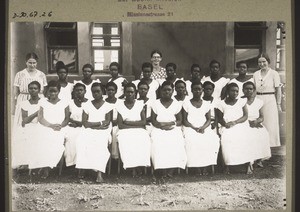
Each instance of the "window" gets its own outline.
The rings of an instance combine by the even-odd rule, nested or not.
[[[77,56],[77,24],[72,22],[49,22],[45,24],[46,37],[48,62],[48,67],[49,73],[56,73],[56,65],[57,61],[63,61],[68,68],[70,73],[78,73]]]
[[[249,72],[253,72],[257,70],[257,57],[262,50],[262,41],[266,27],[265,22],[235,22],[234,31],[234,37],[235,59],[235,67],[238,62],[242,61],[246,61],[248,65],[248,70]]]
[[[283,70],[285,69],[285,23],[283,22],[278,22],[277,25],[276,43],[276,48],[277,52],[276,57],[276,69]]]
[[[109,66],[111,62],[120,62],[121,55],[121,30],[120,23],[92,23],[91,35],[92,47],[92,53],[93,63],[95,68],[95,72],[102,73],[109,73]]]

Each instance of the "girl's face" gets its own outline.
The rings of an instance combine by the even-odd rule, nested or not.
[[[169,99],[171,99],[172,95],[174,90],[173,89],[170,85],[164,85],[166,86],[162,87],[161,94],[162,98]]]
[[[252,95],[253,95],[255,90],[253,86],[254,85],[250,85],[250,83],[248,86],[247,84],[243,90],[244,95],[247,97],[252,97]]]
[[[203,89],[201,85],[194,85],[192,88],[193,97],[200,97],[202,93]]]
[[[62,80],[66,80],[68,73],[65,69],[59,69],[57,73],[59,79]]]
[[[228,93],[229,98],[234,99],[236,99],[238,95],[239,91],[239,88],[234,86],[235,87],[231,87],[229,90]]]
[[[238,68],[238,71],[240,75],[245,75],[247,72],[247,65],[245,63],[241,63]]]
[[[48,90],[48,94],[49,100],[54,100],[58,98],[58,95],[60,91],[59,90],[57,87],[49,87]]]
[[[83,77],[86,79],[90,79],[93,73],[91,69],[89,68],[84,68],[83,71]]]
[[[267,69],[269,65],[268,61],[265,59],[267,58],[261,57],[258,59],[258,62],[259,68],[263,69]]]
[[[220,72],[220,67],[218,63],[214,63],[210,66],[211,74],[214,75],[218,75]]]
[[[195,79],[200,79],[201,75],[201,71],[199,67],[197,67],[193,68],[193,70],[191,72],[192,78]]]
[[[117,66],[111,66],[110,69],[111,76],[114,78],[118,77],[119,71]]]
[[[126,100],[134,100],[135,98],[135,89],[132,87],[127,87],[125,90],[125,96]]]
[[[142,97],[146,97],[147,94],[149,89],[148,86],[147,86],[143,84],[138,87],[138,92],[141,98]]]
[[[184,83],[178,83],[175,87],[175,91],[176,91],[178,95],[184,95],[186,90],[186,87]]]
[[[39,87],[35,84],[32,84],[28,86],[28,91],[31,97],[33,97],[34,95],[34,97],[38,96],[38,94],[40,91]]]
[[[92,94],[94,99],[96,100],[100,100],[102,97],[102,91],[100,86],[95,86],[91,88]]]
[[[212,85],[206,85],[204,88],[204,95],[208,97],[211,97],[214,91],[214,89]]]
[[[143,77],[146,79],[150,79],[150,78],[152,71],[150,67],[144,67],[142,71],[143,73]]]
[[[173,77],[175,75],[175,71],[173,67],[170,66],[166,68],[166,71],[167,77]]]
[[[151,58],[151,61],[154,66],[159,66],[160,63],[162,59],[163,58],[159,55],[161,54],[155,53],[154,53]]]
[[[115,87],[111,86],[108,86],[106,91],[107,95],[107,96],[113,98],[111,97],[115,97],[116,91]]]
[[[78,99],[80,99],[84,98],[84,96],[86,92],[85,88],[83,86],[79,86],[75,88],[74,91],[74,97]]]
[[[27,60],[26,63],[27,69],[30,71],[35,70],[37,66],[37,61],[35,59],[31,58]]]

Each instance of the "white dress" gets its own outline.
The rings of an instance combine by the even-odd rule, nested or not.
[[[222,90],[230,80],[230,79],[223,77],[222,77],[217,81],[216,82],[212,81],[210,76],[206,76],[208,77],[203,77],[201,80],[202,83],[206,82],[204,81],[209,81],[213,83],[215,86],[214,91],[212,95],[214,98],[215,99],[219,99],[221,98],[221,94]]]
[[[148,133],[145,129],[141,128],[131,128],[129,129],[119,129],[117,136],[118,138],[121,159],[122,159],[124,169],[142,166],[150,166],[150,162],[151,144],[150,137]],[[118,113],[122,116],[123,120],[134,121],[141,121],[141,117],[140,114],[144,107],[144,102],[136,99],[134,105],[130,110],[125,106],[124,101],[117,103],[117,109]]]
[[[76,141],[78,136],[81,131],[82,127],[76,127],[66,126],[65,130],[66,134],[65,150],[64,153],[65,158],[66,166],[71,166],[76,164]],[[70,117],[72,120],[80,122],[82,121],[83,107],[79,107],[74,103],[74,99],[69,102]]]
[[[29,162],[29,168],[32,169],[46,167],[52,168],[56,166],[60,160],[64,152],[65,128],[63,128],[59,131],[54,131],[52,128],[46,127],[40,124],[37,127],[35,135],[32,139],[32,145],[31,156]],[[45,120],[52,124],[61,124],[65,118],[65,110],[68,106],[68,102],[61,100],[55,104],[50,103],[47,99],[43,99],[40,104],[40,107],[43,108],[43,115]]]
[[[92,91],[91,90],[92,84],[96,82],[101,83],[100,79],[96,79],[94,80],[88,85],[86,85],[86,84],[81,81],[83,80],[78,81],[74,80],[74,86],[76,83],[80,83],[85,85],[86,86],[86,90],[85,97],[86,98],[91,101],[94,99],[92,95]]]
[[[183,135],[181,130],[181,126],[177,126],[170,130],[164,130],[154,127],[153,128],[151,133],[152,145],[152,149],[151,153],[153,165],[154,165],[154,169],[179,168],[185,169],[187,158],[185,150],[185,145]],[[182,107],[178,101],[174,100],[168,108],[165,108],[161,103],[159,99],[154,102],[152,108],[157,117],[157,122],[165,122],[176,121],[176,115],[181,111]]]
[[[256,145],[255,150],[256,156],[255,154],[254,160],[261,159],[266,159],[271,157],[271,153],[269,140],[269,136],[268,132],[265,127],[259,128],[254,128],[250,127],[251,133],[251,139]],[[255,98],[251,105],[247,104],[248,112],[248,120],[251,121],[255,120],[260,117],[259,116],[259,110],[262,108],[263,104],[262,100]]]
[[[159,87],[160,86],[158,81],[153,79],[151,83],[149,84],[149,88],[148,92],[146,96],[150,99],[152,100],[156,100],[157,99],[157,95],[156,92]],[[140,81],[141,80],[135,80],[131,82],[134,83],[138,90],[138,85]],[[139,94],[137,94],[137,98],[141,97],[139,95]]]
[[[113,80],[112,79],[111,77],[108,81],[108,82],[112,81],[113,82],[117,85],[117,90],[115,96],[117,98],[118,98],[124,94],[124,88],[122,84],[124,81],[125,79],[125,81],[127,80],[123,77],[119,76],[117,79]]]
[[[12,168],[15,168],[21,165],[28,165],[29,163],[29,159],[31,156],[32,143],[31,140],[34,136],[36,133],[38,122],[38,120],[36,116],[31,122],[26,124],[25,127],[19,126],[13,129],[12,138],[11,148],[12,154]],[[33,114],[38,111],[40,107],[40,104],[41,98],[37,104],[32,104],[28,101],[30,100],[23,101],[21,102],[20,107],[22,109],[27,112],[29,116]]]
[[[193,129],[189,127],[184,127],[185,142],[186,142],[185,146],[187,157],[187,167],[203,167],[211,165],[217,165],[217,158],[220,145],[219,138],[216,133],[212,130],[210,124],[205,130],[203,134],[197,132]],[[187,118],[188,122],[192,124],[195,127],[199,127],[203,126],[206,121],[206,115],[211,109],[211,104],[207,101],[202,101],[202,104],[200,108],[196,108],[196,107],[192,105],[190,100],[184,101],[183,107],[187,114]]]
[[[221,145],[223,157],[224,161],[226,165],[236,165],[243,164],[248,162],[252,162],[255,154],[256,154],[254,150],[255,145],[249,137],[251,136],[251,130],[250,132],[248,121],[246,121],[227,129],[227,128],[223,127],[220,129],[221,135]],[[239,98],[234,105],[227,105],[223,99],[217,108],[223,113],[223,117],[226,123],[231,121],[235,121],[243,116],[243,110],[242,108],[246,105],[247,99]]]
[[[58,95],[58,99],[59,98],[66,101],[70,101],[72,98],[73,84],[71,83],[69,83],[65,86],[67,87],[61,87],[60,91]]]
[[[149,100],[145,103],[144,103],[146,107],[146,119],[149,119],[149,117],[151,121],[151,116],[152,106],[156,100],[157,99],[147,99]],[[153,126],[151,122],[147,124],[146,125],[146,130],[148,131],[149,135],[150,135],[153,128]]]
[[[76,143],[76,168],[81,169],[91,169],[105,173],[106,169],[106,166],[110,156],[110,153],[108,149],[108,145],[110,140],[111,132],[111,126],[107,129],[99,129],[83,128],[77,138]],[[105,115],[112,110],[112,106],[106,102],[98,109],[92,104],[93,103],[89,101],[82,104],[83,110],[88,116],[88,122],[99,122],[105,120]]]
[[[246,82],[254,82],[253,78],[251,78],[248,80],[244,82],[241,82],[239,81],[235,78],[231,79],[228,83],[228,84],[231,83],[236,83],[238,85],[239,89],[238,97],[236,98],[239,98],[243,96],[244,96],[243,89],[243,84]]]

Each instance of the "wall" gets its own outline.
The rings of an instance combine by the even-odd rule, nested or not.
[[[156,23],[132,23],[132,66],[133,74],[137,77],[140,75],[142,63],[145,62],[150,61],[150,54],[153,49],[159,49],[163,55],[163,59],[161,63],[163,67],[170,62],[174,62],[177,66],[177,76],[182,77],[189,78],[190,74],[190,68],[193,63],[199,63],[205,73],[208,73],[209,62],[213,59],[220,61],[222,66],[221,68],[224,72],[226,65],[225,43],[226,39],[226,23],[199,23],[189,22],[169,23],[158,22]]]

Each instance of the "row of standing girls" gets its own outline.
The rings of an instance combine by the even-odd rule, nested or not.
[[[204,88],[207,94],[201,98],[203,87],[199,80],[191,80],[191,87],[181,80],[171,80],[176,68],[176,64],[167,64],[167,80],[160,84],[158,91],[154,89],[156,94],[161,94],[159,99],[153,98],[154,93],[148,96],[152,83],[157,81],[150,78],[153,67],[148,63],[143,63],[143,79],[127,84],[125,79],[120,77],[118,73],[119,67],[118,63],[112,63],[110,67],[113,77],[106,86],[108,98],[102,99],[102,85],[92,80],[93,67],[87,64],[83,67],[84,79],[73,87],[73,98],[70,102],[59,97],[66,85],[67,68],[62,64],[57,64],[58,82],[49,82],[47,92],[47,99],[39,100],[38,94],[41,88],[36,82],[29,84],[28,89],[31,96],[31,100],[22,102],[21,106],[23,133],[29,132],[26,126],[30,123],[37,123],[34,136],[30,133],[19,138],[27,138],[27,163],[30,169],[45,167],[43,177],[48,177],[49,169],[57,164],[64,150],[67,165],[75,165],[80,169],[93,169],[97,171],[97,182],[103,182],[102,175],[105,169],[109,156],[107,145],[112,141],[114,154],[118,158],[116,140],[118,140],[120,155],[125,168],[132,168],[150,165],[151,157],[154,169],[165,169],[164,175],[172,176],[173,168],[198,167],[204,167],[215,164],[219,146],[219,139],[216,133],[210,129],[211,111],[216,111],[220,125],[222,154],[226,165],[234,165],[249,162],[248,173],[252,171],[252,162],[258,159],[270,157],[270,149],[268,143],[268,134],[262,124],[263,118],[261,109],[262,103],[257,98],[253,98],[255,89],[254,84],[249,83],[248,90],[252,90],[246,99],[241,100],[237,98],[239,91],[238,85],[232,83],[227,86],[227,97],[222,101],[212,104],[216,100],[211,94],[215,93],[216,84],[206,82]],[[124,100],[116,98],[115,94],[118,90],[126,96]],[[251,105],[256,105],[251,116],[251,120],[247,109]],[[191,88],[192,96],[185,97],[185,90]],[[90,88],[93,99],[89,101],[86,94]],[[265,133],[248,133],[251,128]],[[28,112],[32,104],[39,111]],[[137,83],[139,98],[135,100],[136,88]],[[210,66],[219,65],[218,61],[212,61]],[[174,82],[177,95],[173,96]],[[84,177],[84,173],[80,170],[79,177]],[[140,169],[133,169],[134,174]],[[263,135],[255,137],[246,135]],[[89,82],[89,88],[84,84]],[[195,66],[197,71],[201,67]],[[246,142],[237,142],[241,139]],[[18,158],[19,154],[12,155]],[[37,90],[34,95],[32,90]],[[114,129],[111,137],[111,129]],[[256,156],[250,154],[256,152]],[[244,106],[249,102],[248,107]],[[246,138],[251,138],[251,142]],[[194,145],[199,145],[196,149]],[[198,153],[203,150],[203,154]],[[119,82],[119,86],[115,82]],[[245,121],[249,118],[249,122]]]

